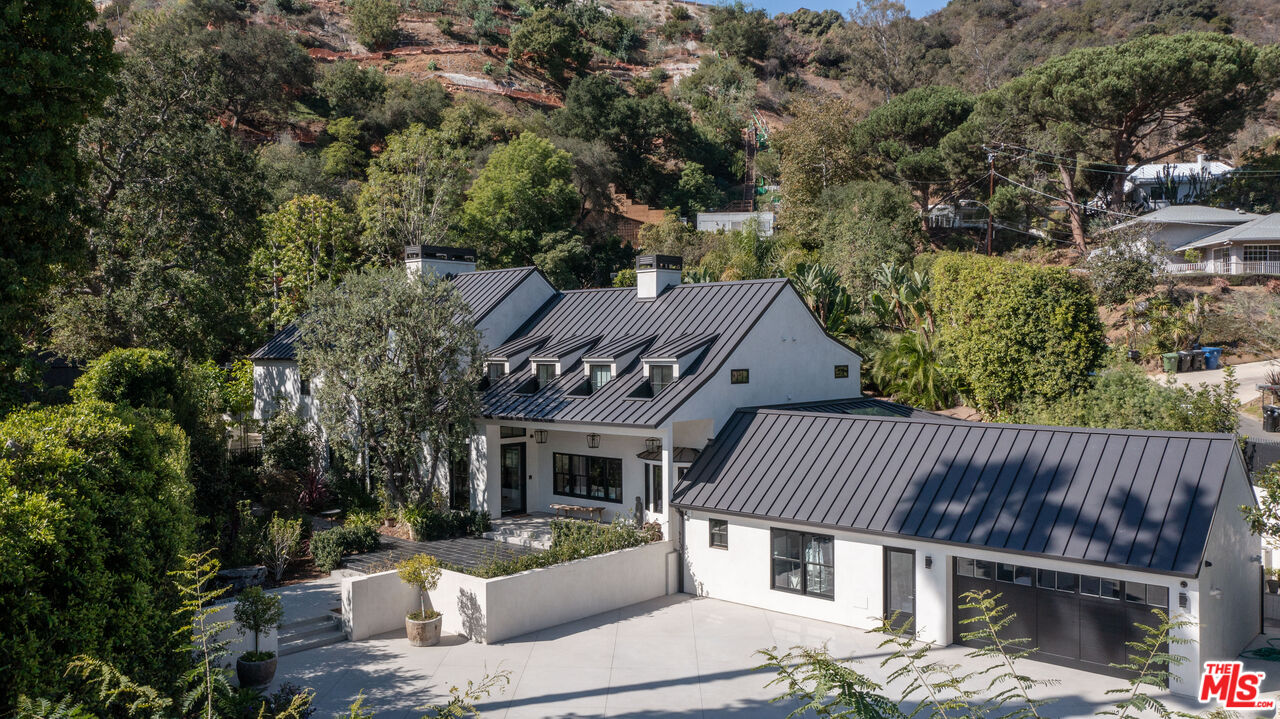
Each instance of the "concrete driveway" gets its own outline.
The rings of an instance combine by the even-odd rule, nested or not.
[[[877,665],[885,655],[876,636],[858,630],[706,598],[677,594],[492,645],[480,645],[447,636],[438,647],[410,648],[401,631],[359,642],[337,644],[281,658],[276,679],[316,688],[317,718],[343,712],[361,690],[379,719],[420,718],[418,707],[446,698],[449,688],[503,668],[512,672],[509,687],[479,705],[485,718],[556,717],[766,717],[780,719],[792,708],[768,702],[778,691],[764,687],[772,675],[754,670],[760,659],[753,653],[760,648],[827,644],[836,655],[857,658],[856,669],[882,682],[886,672]],[[1058,681],[1039,693],[1054,700],[1040,715],[1064,719],[1089,717],[1114,701],[1105,691],[1123,686],[1123,681],[1029,661],[1023,668],[1031,675]],[[972,663],[961,647],[937,649],[935,657],[951,663]],[[1170,708],[1200,710],[1197,705],[1176,699]]]
[[[1243,403],[1256,399],[1261,394],[1255,387],[1265,381],[1265,375],[1269,368],[1280,363],[1280,360],[1266,360],[1255,362],[1232,365],[1238,385],[1236,397]],[[1204,384],[1219,386],[1224,382],[1224,371],[1220,369],[1196,371],[1185,373],[1175,373],[1174,378],[1175,383],[1194,387]],[[1161,371],[1150,376],[1163,383],[1166,379],[1167,375]]]

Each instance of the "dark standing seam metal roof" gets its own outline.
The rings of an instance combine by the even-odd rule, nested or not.
[[[961,422],[962,420],[881,399],[869,397],[856,397],[852,398],[824,400],[774,405],[770,405],[762,409],[774,409],[825,413],[891,417],[911,417]]]
[[[714,341],[717,336],[713,333],[691,333],[686,335],[658,343],[643,355],[642,359],[657,359],[680,358]]]
[[[585,346],[597,343],[600,339],[599,335],[581,337],[570,337],[559,339],[550,343],[530,356],[534,360],[558,360],[579,350]]]
[[[672,506],[932,541],[1187,576],[1197,576],[1212,521],[1236,444],[1232,435],[1149,432],[974,423],[938,418],[877,417],[792,410],[739,410],[674,488]]]
[[[681,376],[654,397],[646,399],[628,397],[646,381],[634,365],[590,395],[569,395],[583,378],[580,366],[561,367],[562,376],[531,395],[515,392],[529,378],[529,371],[511,367],[512,372],[489,387],[483,399],[483,416],[496,419],[613,424],[656,428],[711,377],[788,285],[785,279],[681,285],[670,288],[653,300],[637,300],[635,287],[563,291],[547,303],[515,336],[550,336],[553,343],[571,337],[600,335],[601,347],[625,336],[654,335],[656,345],[694,334],[715,334],[696,370]]]
[[[598,345],[583,356],[583,360],[600,360],[613,361],[635,350],[642,345],[652,342],[656,335],[636,335],[634,336],[623,336],[604,344]]]
[[[471,311],[473,320],[477,323],[496,307],[531,274],[538,272],[534,267],[491,270],[457,274],[450,279]],[[296,325],[290,324],[280,331],[266,343],[251,354],[249,359],[280,360],[295,360],[294,344],[297,338]]]

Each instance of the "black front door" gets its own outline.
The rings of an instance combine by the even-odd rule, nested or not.
[[[525,514],[527,510],[526,499],[525,443],[514,443],[501,445],[501,515]]]
[[[914,634],[915,604],[914,551],[886,547],[884,556],[885,618],[890,620],[894,628]]]

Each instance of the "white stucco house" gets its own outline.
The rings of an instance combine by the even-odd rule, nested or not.
[[[457,286],[483,335],[486,367],[469,451],[437,479],[455,506],[477,508],[498,517],[548,511],[555,505],[597,509],[605,521],[618,517],[661,523],[673,550],[661,560],[678,590],[861,628],[890,614],[911,618],[918,637],[939,644],[961,643],[964,591],[999,591],[1018,619],[1011,630],[1041,648],[1036,658],[1107,674],[1124,655],[1134,622],[1158,607],[1196,621],[1171,689],[1190,694],[1201,661],[1233,658],[1261,629],[1261,543],[1248,532],[1238,507],[1255,501],[1234,436],[1020,426],[963,422],[861,395],[859,356],[826,333],[788,281],[779,279],[682,285],[680,258],[644,255],[637,260],[637,287],[558,291],[533,267],[475,272],[466,251],[413,246],[405,251],[408,270],[434,273]],[[255,410],[264,417],[278,394],[309,412],[288,327],[255,353]]]
[[[1200,154],[1194,162],[1164,163],[1148,164],[1131,167],[1124,185],[1125,197],[1134,205],[1146,210],[1153,210],[1200,201],[1211,191],[1215,182],[1231,173],[1234,168],[1230,165]]]

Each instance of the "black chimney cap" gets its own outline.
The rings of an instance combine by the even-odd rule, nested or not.
[[[683,269],[683,257],[677,256],[656,254],[654,255],[642,255],[637,257],[636,264],[636,270],[658,269],[667,270],[675,270],[679,271]]]
[[[443,260],[459,262],[476,262],[477,251],[473,248],[463,248],[428,245],[407,245],[404,250],[404,258],[408,260],[428,257]]]

